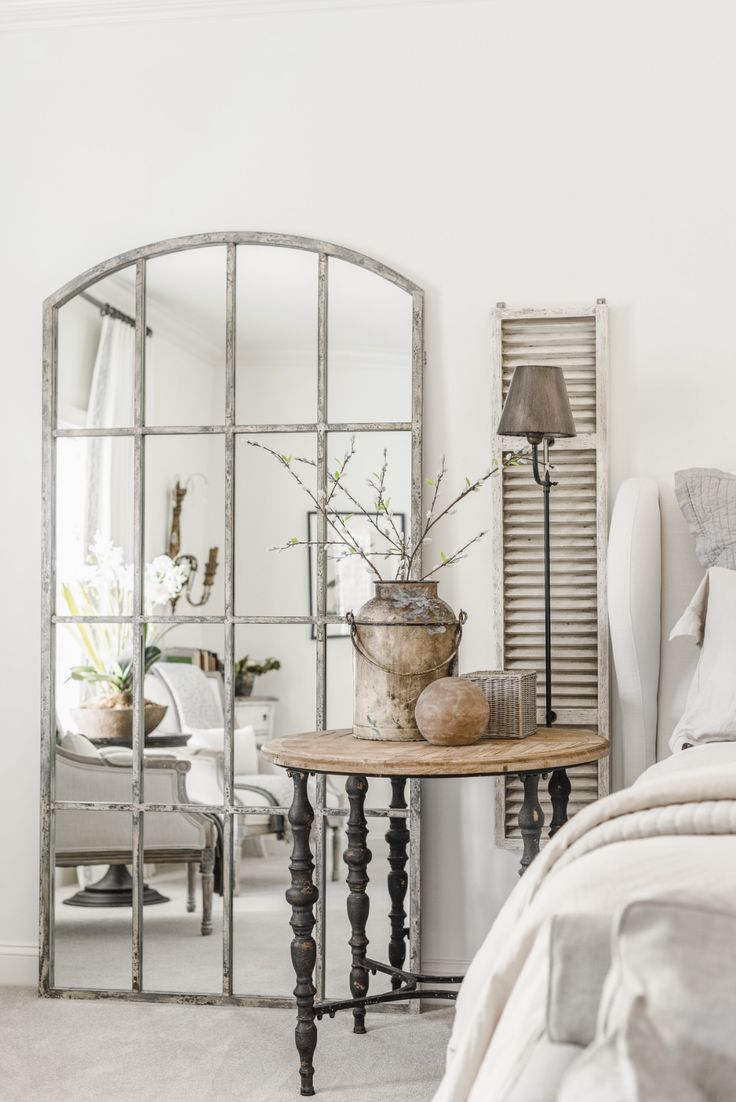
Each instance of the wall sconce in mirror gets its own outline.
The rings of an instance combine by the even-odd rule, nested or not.
[[[206,604],[210,596],[218,565],[218,547],[210,548],[204,571],[201,595],[197,601],[193,598],[192,593],[199,565],[196,556],[181,552],[181,515],[183,502],[196,477],[201,478],[206,486],[207,478],[198,472],[188,478],[183,486],[177,478],[172,494],[172,515],[169,539],[168,554],[175,564],[183,568],[186,574],[185,580],[180,594],[170,600],[171,612],[174,613],[179,599],[183,594],[191,607],[200,607]]]

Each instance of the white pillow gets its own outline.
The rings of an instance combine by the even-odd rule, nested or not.
[[[234,770],[236,774],[255,774],[259,773],[258,762],[258,753],[254,728],[249,725],[241,728],[235,728],[233,733],[234,747]],[[224,749],[224,728],[196,729],[189,728],[188,732],[191,736],[187,746],[188,751],[203,750],[211,752],[222,753]]]
[[[736,570],[712,566],[685,613],[673,630],[671,638],[677,634],[691,634],[697,638],[703,619],[701,655],[688,693],[684,713],[672,735],[669,746],[674,753],[686,744],[736,740]]]
[[[79,733],[71,732],[66,732],[60,742],[62,748],[80,756],[96,759],[100,759],[101,756],[92,742],[85,736]]]

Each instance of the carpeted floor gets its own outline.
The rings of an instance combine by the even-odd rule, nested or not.
[[[167,1005],[138,1005],[106,1001],[40,1000],[30,988],[0,988],[0,1096],[4,1102],[275,1102],[299,1102],[298,1065],[293,1039],[294,1014],[290,1011],[216,1007],[183,1007]],[[369,1013],[367,1035],[354,1036],[349,1012],[321,1023],[315,1061],[316,1102],[429,1102],[439,1081],[453,1013],[447,1008],[419,1015]]]

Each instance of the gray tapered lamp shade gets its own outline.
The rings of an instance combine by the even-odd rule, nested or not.
[[[513,375],[497,431],[499,436],[524,436],[539,442],[544,438],[575,437],[576,430],[562,369],[554,366],[518,365]]]

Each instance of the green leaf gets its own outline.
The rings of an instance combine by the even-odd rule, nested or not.
[[[448,557],[444,551],[440,551],[440,557],[441,561],[443,564],[447,562],[448,561]]]
[[[144,672],[147,673],[156,662],[160,660],[162,652],[157,646],[149,646],[145,648],[144,655]]]
[[[426,480],[426,484],[429,486],[434,488],[436,484],[435,480],[428,478]]]
[[[299,541],[298,537],[293,535],[289,541],[290,546],[291,545],[298,545]]]

